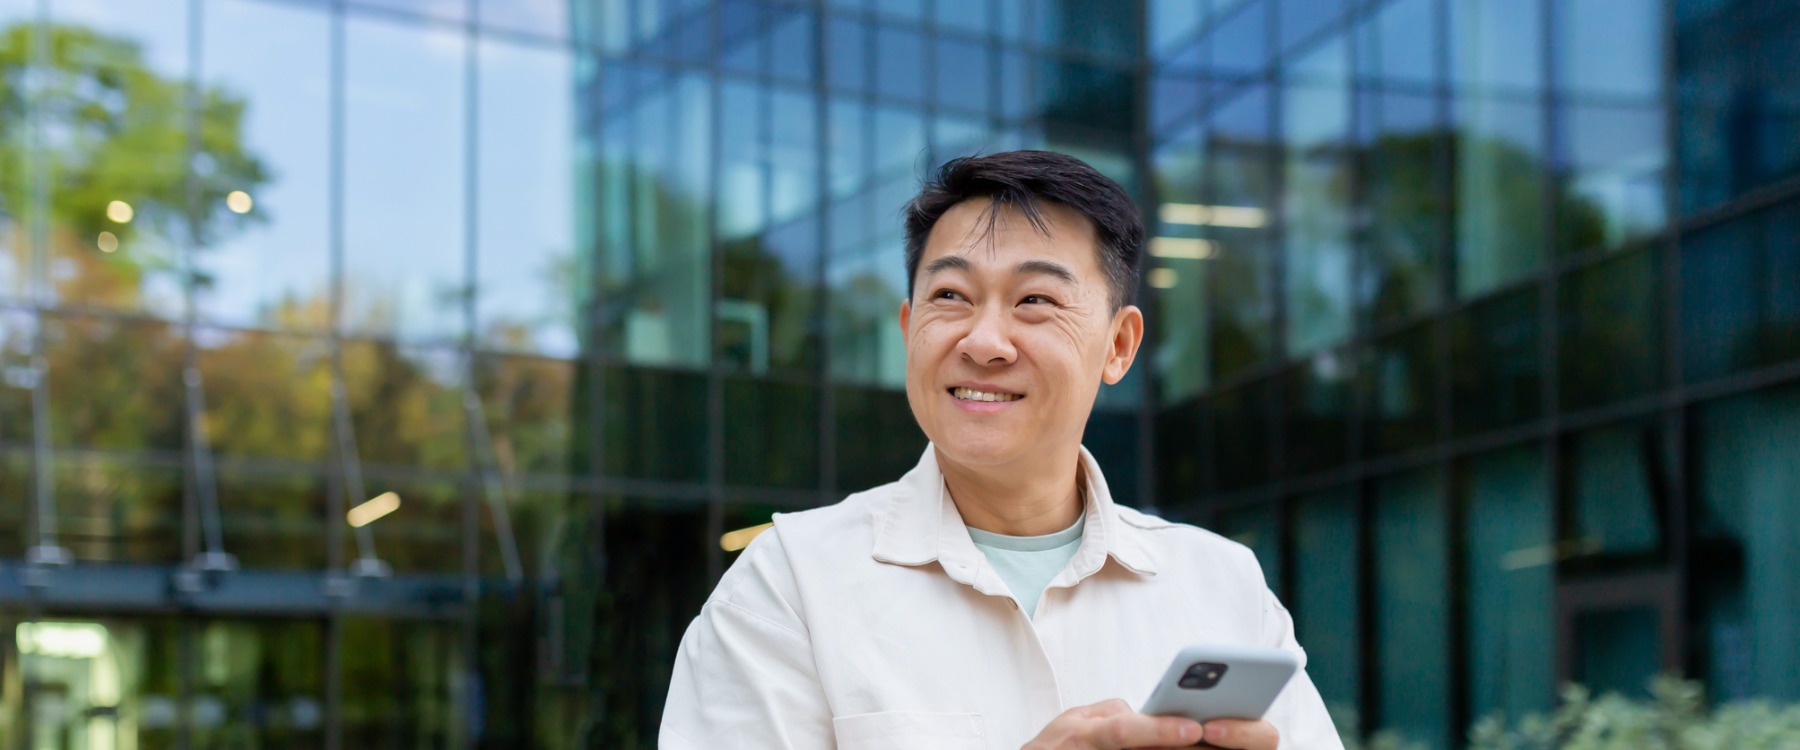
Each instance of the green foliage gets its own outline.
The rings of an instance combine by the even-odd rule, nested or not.
[[[1468,750],[1774,750],[1800,747],[1800,705],[1780,706],[1760,700],[1709,708],[1701,683],[1661,675],[1650,682],[1650,698],[1636,699],[1610,693],[1596,697],[1585,686],[1569,685],[1562,689],[1560,706],[1548,715],[1534,714],[1512,720],[1497,714],[1480,720],[1469,730]],[[1333,710],[1346,750],[1424,750],[1425,745],[1409,742],[1388,731],[1377,732],[1367,741],[1361,740],[1357,716],[1349,710]]]

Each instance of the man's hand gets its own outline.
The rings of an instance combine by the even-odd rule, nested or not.
[[[1068,710],[1051,721],[1023,750],[1152,750],[1194,746],[1204,738],[1209,746],[1238,750],[1276,750],[1279,735],[1273,725],[1262,721],[1216,720],[1203,726],[1188,718],[1144,715],[1134,711],[1122,700],[1115,699]]]

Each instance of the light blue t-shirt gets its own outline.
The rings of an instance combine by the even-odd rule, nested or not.
[[[1040,536],[1009,536],[968,528],[972,540],[1014,595],[1028,617],[1034,617],[1037,605],[1048,583],[1056,577],[1078,550],[1083,534],[1085,517],[1084,513],[1072,526],[1062,531]]]

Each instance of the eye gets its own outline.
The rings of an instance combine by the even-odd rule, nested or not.
[[[1039,294],[1026,295],[1021,301],[1021,304],[1047,304],[1054,305],[1055,301],[1047,296]]]
[[[938,300],[943,300],[960,301],[965,299],[961,293],[948,289],[940,289],[933,293],[932,298]]]

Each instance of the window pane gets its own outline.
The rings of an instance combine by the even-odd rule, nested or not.
[[[31,387],[37,378],[30,358],[36,333],[36,317],[26,312],[0,309],[0,444],[28,444],[32,439],[33,408]]]
[[[342,349],[347,394],[360,459],[367,463],[456,470],[466,465],[467,438],[462,399],[461,356],[451,350],[404,347],[378,342],[343,342]]]
[[[331,486],[323,474],[290,472],[272,473],[232,470],[218,472],[217,485],[225,551],[236,556],[244,567],[318,571],[328,565],[327,523],[343,523],[342,518],[328,519],[326,515],[327,503]]]
[[[836,490],[844,493],[860,491],[896,480],[915,465],[926,446],[926,441],[913,416],[904,391],[840,386],[833,391],[837,441],[834,446],[836,461]],[[875,435],[883,436],[881,440],[863,439]]]
[[[961,0],[954,2],[940,1],[935,3],[935,12],[936,22],[942,27],[975,34],[986,34],[990,29],[992,9],[988,0]]]
[[[804,213],[817,212],[820,189],[818,184],[819,118],[818,100],[809,89],[775,88],[769,93],[770,122],[768,131],[770,171],[770,210],[773,223],[783,223]]]
[[[924,36],[912,30],[889,26],[877,26],[875,32],[876,60],[876,92],[883,97],[909,103],[924,103],[926,86],[924,75],[926,68],[926,53]]]
[[[1561,250],[1567,252],[1620,244],[1660,229],[1664,221],[1665,119],[1662,106],[1663,45],[1664,29],[1661,0],[1599,0],[1557,5],[1556,71],[1560,109],[1557,120],[1560,155],[1570,199],[1558,217]]]
[[[1514,717],[1550,710],[1555,701],[1554,596],[1554,536],[1549,490],[1539,449],[1524,446],[1472,459],[1463,467],[1458,487],[1464,514],[1465,613],[1468,631],[1464,640],[1471,716],[1486,716],[1499,711]]]
[[[1696,382],[1800,358],[1800,203],[1792,203],[1715,226],[1682,240],[1681,283],[1682,345],[1686,380]]]
[[[855,93],[862,93],[867,87],[867,62],[869,50],[867,27],[856,21],[833,17],[828,23],[825,73],[828,83],[832,88]]]
[[[329,327],[331,283],[329,192],[330,188],[329,16],[320,10],[239,0],[224,0],[203,4],[205,29],[201,76],[206,85],[240,98],[245,107],[210,106],[204,114],[206,128],[242,133],[243,146],[255,161],[240,168],[236,179],[208,179],[200,211],[212,227],[195,258],[201,278],[197,299],[203,317],[222,324],[322,331]],[[249,201],[230,206],[231,191],[244,191]]]
[[[582,363],[543,358],[486,356],[479,358],[475,378],[481,399],[491,446],[484,447],[483,463],[513,477],[524,475],[576,475],[593,473],[587,457],[588,446],[582,445],[576,433],[584,420],[578,411],[585,402],[577,391],[583,386]]]
[[[464,85],[466,45],[460,33],[352,16],[346,22],[345,162],[344,167],[344,330],[354,333],[411,338],[450,338],[462,333],[466,291],[464,219],[465,112]]]
[[[1285,300],[1288,329],[1287,355],[1295,357],[1343,341],[1353,328],[1352,297],[1353,270],[1350,243],[1350,181],[1347,145],[1350,117],[1349,79],[1338,76],[1336,81],[1290,84],[1283,92],[1283,118],[1286,152],[1283,212],[1287,230],[1282,239],[1285,251]],[[1345,46],[1334,44],[1322,48],[1341,70]]]
[[[1366,183],[1364,200],[1370,217],[1364,233],[1368,250],[1359,296],[1362,308],[1376,323],[1402,319],[1436,307],[1442,299],[1439,254],[1443,224],[1450,208],[1438,155],[1443,142],[1438,129],[1435,100],[1431,97],[1402,94],[1365,94],[1363,107],[1368,155],[1363,166]]]
[[[1800,567],[1793,564],[1792,530],[1800,526],[1800,483],[1794,480],[1793,446],[1800,440],[1800,391],[1790,386],[1708,404],[1698,411],[1694,444],[1698,450],[1698,486],[1695,525],[1695,586],[1703,614],[1696,637],[1704,639],[1706,674],[1720,702],[1758,696],[1783,701],[1800,700],[1800,642],[1791,636],[1800,629]]]
[[[1240,3],[1236,11],[1218,21],[1204,36],[1212,41],[1212,63],[1215,70],[1225,74],[1246,74],[1260,71],[1268,61],[1269,55],[1268,25],[1269,5],[1263,0]]]
[[[1439,434],[1438,390],[1443,374],[1440,369],[1434,324],[1424,324],[1374,343],[1359,374],[1369,412],[1366,422],[1366,442],[1377,455],[1421,448],[1435,441]]]
[[[898,310],[907,293],[903,246],[897,239],[885,239],[859,257],[832,259],[826,275],[830,290],[829,324],[832,338],[830,371],[834,382],[886,385],[897,388],[905,383],[905,349],[902,334],[897,322]]]
[[[704,374],[638,367],[610,367],[603,371],[605,413],[602,428],[605,438],[605,474],[634,478],[700,482],[707,478],[707,446],[708,414],[707,379]]]
[[[402,507],[393,514],[364,527],[372,530],[374,554],[394,567],[395,573],[460,575],[463,571],[462,552],[462,528],[464,493],[475,489],[453,480],[378,473],[367,477],[367,490],[371,496],[384,492],[395,492],[402,500]],[[354,554],[359,549],[352,540],[348,549]]]
[[[1595,429],[1575,436],[1570,446],[1570,470],[1573,475],[1574,532],[1583,553],[1601,555],[1655,554],[1662,549],[1664,511],[1669,501],[1669,465],[1660,433],[1652,425],[1628,424]]]
[[[1190,40],[1200,27],[1206,13],[1206,3],[1192,0],[1150,0],[1148,5],[1150,46],[1154,54],[1161,56]]]
[[[478,11],[481,25],[487,28],[519,32],[558,39],[569,38],[569,17],[571,4],[562,0],[480,0]]]
[[[1454,424],[1458,435],[1470,435],[1522,424],[1538,419],[1542,412],[1542,347],[1538,289],[1527,289],[1473,306],[1451,320]]]
[[[723,298],[718,302],[720,355],[725,363],[744,371],[761,374],[772,369],[807,375],[814,374],[819,353],[818,290],[815,280],[818,270],[818,225],[810,216],[772,229],[760,237],[726,246]]]
[[[1215,462],[1216,481],[1221,490],[1235,490],[1264,483],[1272,477],[1270,392],[1274,390],[1272,380],[1261,380],[1213,395],[1209,402],[1216,423]]]
[[[1267,586],[1279,596],[1284,596],[1283,569],[1281,564],[1283,543],[1280,518],[1274,503],[1259,503],[1218,512],[1217,529],[1219,533],[1251,549],[1259,562]]]
[[[1460,92],[1472,92],[1529,94],[1542,89],[1542,45],[1543,11],[1540,0],[1448,0],[1454,79]]]
[[[479,116],[477,203],[476,312],[478,337],[486,347],[570,357],[578,350],[576,318],[590,295],[592,263],[586,249],[575,242],[575,195],[572,180],[578,152],[574,144],[573,61],[563,50],[484,41],[477,47]]]
[[[1122,132],[1128,132],[1133,125],[1136,100],[1130,70],[1041,57],[1036,70],[1035,86],[1045,119],[1082,127]]]
[[[1279,24],[1282,50],[1289,50],[1295,45],[1312,37],[1338,20],[1342,15],[1347,4],[1345,0],[1280,0],[1280,19]]]
[[[1563,409],[1587,408],[1652,392],[1661,381],[1662,364],[1657,283],[1658,255],[1651,251],[1641,251],[1570,275],[1559,288],[1560,319],[1558,324],[1559,374]]]
[[[814,47],[816,15],[809,11],[777,7],[772,9],[773,25],[769,32],[771,48],[770,74],[776,79],[792,83],[811,84],[816,77]]]
[[[1490,98],[1467,98],[1457,101],[1458,114],[1455,170],[1457,289],[1460,296],[1475,296],[1537,270],[1546,257],[1544,235],[1541,130],[1541,108],[1531,101]]]
[[[465,662],[459,648],[463,635],[460,627],[372,617],[348,616],[342,619],[341,647],[337,651],[342,661],[342,741],[345,747],[445,747],[461,734],[464,712],[458,708],[452,694],[452,672]]]
[[[330,346],[328,340],[268,333],[201,329],[195,337],[204,389],[207,429],[214,452],[221,457],[268,458],[321,462],[334,456],[330,391]]]
[[[1615,693],[1636,699],[1649,699],[1649,683],[1657,674],[1658,660],[1647,656],[1659,653],[1662,636],[1659,632],[1659,613],[1655,607],[1632,607],[1584,612],[1574,617],[1574,648],[1577,654],[1573,679],[1598,693]]]
[[[1380,656],[1379,681],[1380,729],[1432,748],[1451,748],[1460,732],[1451,725],[1451,670],[1449,545],[1443,473],[1433,467],[1377,482],[1373,537],[1376,554],[1376,634]]]
[[[1209,331],[1205,317],[1208,257],[1216,252],[1216,243],[1199,237],[1199,227],[1160,220],[1153,225],[1155,237],[1150,240],[1149,252],[1153,266],[1147,273],[1150,286],[1157,290],[1149,302],[1156,340],[1154,365],[1163,402],[1174,402],[1198,393],[1208,382]],[[1152,156],[1157,199],[1163,205],[1201,203],[1202,154],[1199,132],[1189,130],[1175,136]]]
[[[1693,212],[1800,173],[1800,140],[1790,136],[1800,128],[1800,10],[1791,4],[1743,1],[1703,3],[1685,14],[1674,27],[1675,91],[1681,111],[1675,119],[1676,148],[1680,155],[1681,206],[1684,213]]]
[[[601,212],[603,337],[612,355],[637,364],[699,366],[711,361],[710,308],[711,289],[710,198],[712,139],[710,86],[704,74],[669,75],[658,69],[646,70],[637,92],[615,112],[602,131]]]
[[[1363,674],[1361,669],[1363,642],[1357,608],[1362,597],[1359,567],[1361,548],[1356,498],[1352,490],[1338,490],[1297,499],[1294,510],[1295,591],[1290,602],[1293,609],[1295,634],[1308,653],[1308,673],[1327,705],[1358,707]]]
[[[186,559],[182,548],[183,528],[183,473],[177,468],[117,460],[96,452],[83,455],[54,457],[52,468],[55,496],[55,517],[56,541],[80,561],[154,563],[173,563]]]
[[[1082,444],[1094,457],[1101,470],[1110,494],[1117,503],[1131,507],[1141,507],[1139,482],[1141,450],[1138,413],[1135,409],[1100,408],[1091,413],[1082,438]]]
[[[1284,470],[1288,472],[1315,472],[1340,466],[1350,455],[1350,413],[1354,372],[1352,359],[1342,352],[1323,352],[1301,363],[1288,374],[1283,412],[1286,423],[1284,434]]]
[[[1213,204],[1254,210],[1241,213],[1256,220],[1229,223],[1248,226],[1208,226],[1204,235],[1217,241],[1213,278],[1212,368],[1217,379],[1263,361],[1273,352],[1273,288],[1268,231],[1263,228],[1268,208],[1272,203],[1274,178],[1271,158],[1275,150],[1270,125],[1268,86],[1256,85],[1237,90],[1213,117],[1207,159]]]
[[[1204,425],[1199,399],[1194,399],[1159,409],[1155,416],[1155,436],[1157,493],[1156,500],[1158,510],[1167,517],[1195,519],[1199,512],[1204,475],[1201,441]]]
[[[33,257],[31,234],[36,211],[32,199],[35,168],[29,160],[9,161],[8,169],[0,170],[0,300],[11,298],[26,299],[31,292]],[[6,59],[12,68],[6,71],[10,96],[15,97],[0,128],[0,137],[12,154],[13,144],[22,141],[37,109],[33,105],[35,89],[23,81],[18,85],[11,82],[26,69],[32,54],[30,41],[35,35],[38,4],[27,0],[0,0],[0,59]]]
[[[790,489],[805,489],[819,487],[819,394],[814,386],[732,378],[725,381],[725,482],[735,486],[774,487]],[[846,437],[852,440],[866,440],[873,436],[859,432]]]
[[[44,335],[50,405],[51,441],[56,446],[121,450],[181,450],[185,444],[184,393],[181,376],[185,342],[178,327],[162,323],[46,314]]]
[[[937,75],[936,98],[938,106],[981,113],[989,110],[991,98],[989,88],[991,79],[988,48],[981,44],[961,41],[950,38],[941,38],[936,41],[937,57]]]
[[[50,4],[51,68],[64,80],[42,94],[38,110],[47,136],[60,133],[44,155],[48,197],[49,286],[57,300],[176,317],[183,309],[181,282],[176,272],[180,239],[186,235],[186,80],[189,75],[187,4],[178,0],[102,1]],[[253,176],[239,133],[228,130],[206,153],[223,171],[222,179]],[[222,108],[241,101],[238,96],[215,90]]]
[[[466,17],[468,0],[349,0],[350,4],[393,10],[416,15],[445,20],[461,20]]]
[[[1419,86],[1430,85],[1438,82],[1437,59],[1440,43],[1439,29],[1435,18],[1436,4],[1433,0],[1397,0],[1382,7],[1373,21],[1364,26],[1357,53],[1363,60],[1362,73],[1383,83]]]

